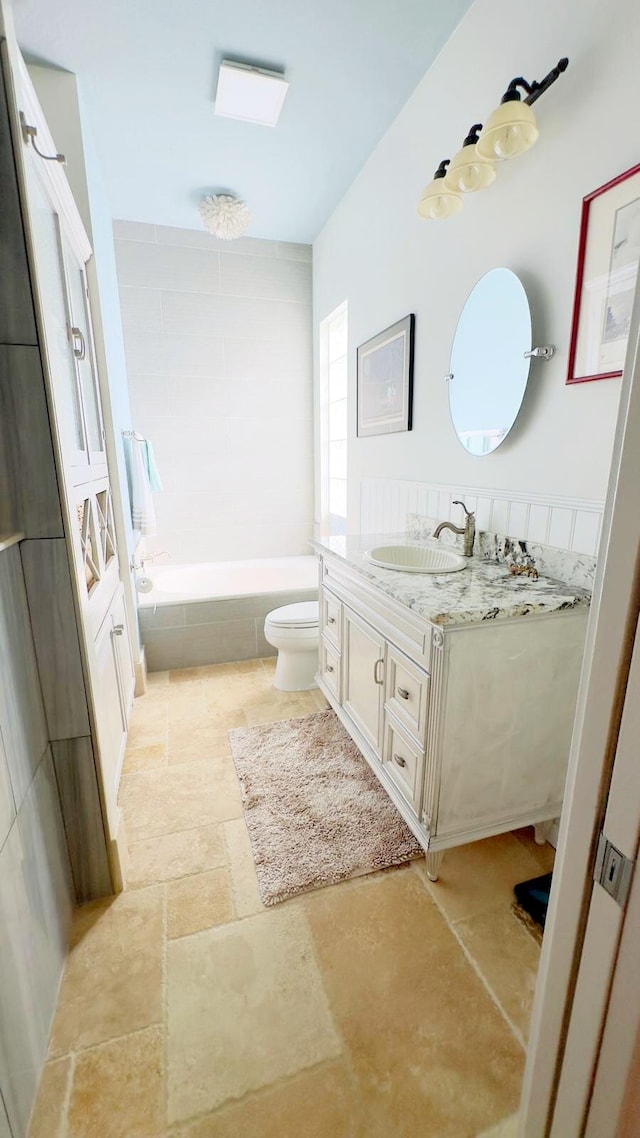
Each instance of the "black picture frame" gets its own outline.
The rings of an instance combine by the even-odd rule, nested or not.
[[[411,313],[357,347],[357,437],[368,437],[412,430],[412,413],[415,327],[415,314]]]

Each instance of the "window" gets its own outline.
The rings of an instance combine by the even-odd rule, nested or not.
[[[321,536],[346,534],[347,510],[347,420],[348,352],[348,325],[347,302],[345,301],[320,323],[320,472],[321,494]]]

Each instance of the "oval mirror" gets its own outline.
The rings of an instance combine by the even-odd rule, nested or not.
[[[449,383],[450,414],[458,439],[468,452],[474,455],[485,455],[494,451],[504,440],[514,424],[523,401],[530,365],[524,353],[531,349],[531,319],[528,301],[523,285],[513,272],[505,268],[497,268],[484,275],[475,286],[467,299],[458,321],[452,347]]]

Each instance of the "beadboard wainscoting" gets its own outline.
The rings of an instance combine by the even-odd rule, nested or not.
[[[461,524],[462,508],[452,504],[455,499],[462,499],[468,508],[476,513],[476,529],[594,557],[598,551],[604,502],[512,492],[506,490],[378,478],[363,478],[360,487],[360,533],[365,534],[395,533],[405,530],[409,513]]]

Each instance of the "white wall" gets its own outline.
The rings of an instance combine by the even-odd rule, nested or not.
[[[313,492],[311,278],[311,247],[247,238],[229,244],[200,231],[119,221],[114,226],[129,383],[135,428],[152,440],[165,490],[155,496],[159,533],[145,542],[149,553],[165,551],[178,563],[306,554],[312,532]]]
[[[349,529],[358,530],[361,479],[398,480],[507,490],[536,498],[604,499],[621,381],[617,380],[565,386],[581,203],[583,196],[639,161],[637,108],[640,104],[640,18],[636,0],[476,0],[314,243],[314,325],[343,300],[348,298],[350,358]],[[556,344],[557,356],[549,363],[533,364],[525,405],[513,434],[493,455],[477,459],[467,454],[456,440],[449,420],[447,383],[450,346],[458,315],[470,288],[485,271],[504,264],[520,275],[531,300],[535,342]],[[417,200],[440,160],[456,152],[470,124],[489,115],[512,76],[541,79],[563,54],[570,57],[569,69],[536,105],[541,138],[530,152],[501,166],[493,187],[466,200],[460,215],[444,223],[422,221],[416,214]],[[411,311],[417,313],[413,432],[360,440],[355,438],[355,346]]]

